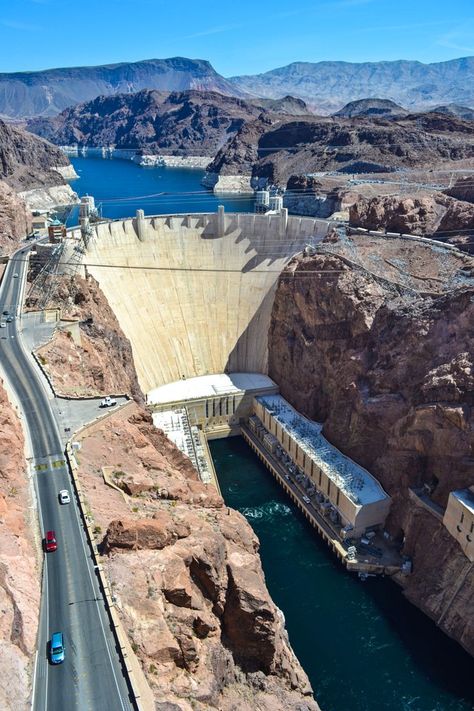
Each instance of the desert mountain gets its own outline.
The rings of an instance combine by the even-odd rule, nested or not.
[[[368,98],[350,102],[333,115],[337,117],[344,117],[348,118],[361,117],[381,117],[385,118],[400,117],[408,114],[408,111],[391,100],[374,98]]]
[[[213,156],[220,147],[241,128],[245,121],[254,121],[262,112],[262,108],[238,98],[225,96],[215,92],[188,91],[168,93],[144,90],[134,94],[122,94],[114,96],[101,96],[90,102],[66,109],[57,117],[34,119],[28,122],[28,129],[58,145],[79,144],[85,146],[104,146],[113,145],[119,148],[140,150],[148,154],[163,153]]]
[[[474,109],[465,106],[461,106],[456,104],[449,104],[447,105],[441,105],[433,108],[431,111],[458,117],[465,120],[474,120]]]
[[[0,120],[0,179],[8,183],[12,188],[22,191],[46,185],[58,185],[66,182],[55,168],[69,166],[69,161],[62,151],[48,142],[21,129],[7,124]]]
[[[426,65],[416,61],[392,61],[359,63],[339,62],[297,62],[262,74],[232,77],[229,81],[236,89],[259,97],[278,98],[289,94],[301,98],[317,111],[332,113],[348,102],[372,96],[392,100],[412,110],[420,110],[447,103],[474,104],[474,56]]]
[[[0,115],[11,118],[39,116],[52,116],[61,112],[66,107],[88,101],[100,95],[110,95],[136,92],[142,89],[156,89],[164,91],[181,91],[190,89],[210,91],[217,91],[225,95],[241,96],[242,92],[217,73],[208,61],[176,57],[167,59],[154,59],[131,63],[123,63],[100,66],[61,68],[35,72],[7,73],[0,74]]]
[[[271,183],[285,186],[290,176],[329,171],[340,173],[390,173],[403,169],[429,170],[441,166],[467,168],[467,161],[474,159],[474,130],[471,122],[435,113],[424,113],[393,119],[365,117],[354,119],[338,117],[304,117],[287,120],[271,121],[268,116],[262,115],[254,122],[246,123],[239,131],[217,154],[207,171],[221,175],[250,175],[267,179]]]

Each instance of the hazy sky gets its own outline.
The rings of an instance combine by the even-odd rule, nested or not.
[[[208,59],[220,73],[227,75],[261,72],[296,61],[344,60],[349,61],[366,61],[414,59],[426,62],[440,61],[474,54],[474,3],[470,0],[277,0],[271,2],[219,0],[174,1],[168,0],[7,0],[0,0],[0,71],[18,71],[51,67],[107,63],[176,56]]]

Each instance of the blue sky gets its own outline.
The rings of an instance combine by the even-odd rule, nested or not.
[[[112,0],[0,0],[0,71],[22,71],[52,67],[98,64],[158,57],[183,56],[208,59],[221,74],[228,75],[261,72],[296,61],[344,60],[357,62],[401,59],[414,59],[426,62],[440,61],[474,54],[474,3],[470,0],[341,0],[274,0],[260,3],[248,0],[226,1]]]

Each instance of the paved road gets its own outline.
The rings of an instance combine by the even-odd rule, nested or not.
[[[0,363],[10,387],[15,393],[27,425],[34,468],[41,530],[55,529],[58,541],[58,550],[45,556],[44,576],[34,694],[34,711],[128,711],[134,708],[120,662],[110,624],[100,592],[91,554],[80,518],[79,510],[74,499],[70,505],[59,506],[58,493],[63,487],[73,491],[57,427],[46,392],[23,346],[18,331],[19,320],[15,320],[0,330]],[[26,255],[17,252],[6,269],[0,291],[0,309],[16,313],[21,302],[27,266]],[[65,637],[66,660],[63,664],[55,666],[48,664],[47,645],[52,633],[61,630]]]

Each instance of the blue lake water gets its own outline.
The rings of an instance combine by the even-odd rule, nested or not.
[[[346,572],[241,438],[233,438],[209,443],[226,503],[241,511],[255,530],[261,542],[261,553],[267,584],[274,600],[284,612],[292,646],[307,672],[323,711],[474,711],[474,662],[459,646],[441,633],[429,619],[405,600],[398,586],[386,579],[372,579],[364,583]],[[215,211],[218,204],[224,204],[229,211],[253,211],[253,201],[244,197],[227,196],[217,199],[200,186],[203,171],[165,168],[142,168],[124,159],[78,158],[71,160],[81,178],[71,184],[79,194],[91,193],[102,206],[103,216],[113,218],[133,215],[139,207],[149,214]]]
[[[219,204],[223,204],[228,211],[237,212],[254,212],[254,200],[247,196],[231,195],[223,195],[218,198],[199,184],[205,172],[199,169],[167,168],[163,167],[145,168],[125,159],[104,159],[100,157],[79,157],[70,159],[80,179],[71,181],[72,188],[80,195],[90,194],[94,196],[96,204],[100,204],[103,217],[112,218],[134,216],[137,209],[143,209],[147,215],[183,212],[215,212]],[[68,224],[77,224],[78,208],[69,215]]]

